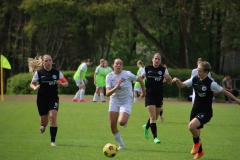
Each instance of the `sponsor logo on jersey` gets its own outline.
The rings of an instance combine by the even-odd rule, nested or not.
[[[158,74],[161,75],[162,75],[162,71],[159,71]]]
[[[205,87],[204,85],[202,88],[202,91],[206,91],[207,89],[206,85]]]
[[[53,79],[57,79],[57,76],[55,75],[52,76]]]

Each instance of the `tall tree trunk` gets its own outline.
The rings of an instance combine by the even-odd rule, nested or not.
[[[154,44],[161,54],[161,55],[171,67],[175,68],[179,68],[179,67],[175,60],[174,60],[168,56],[170,54],[168,53],[167,53],[162,45],[163,44],[161,44],[144,28],[136,16],[134,12],[135,9],[131,9],[133,10],[129,12],[129,14],[134,24],[140,32]]]

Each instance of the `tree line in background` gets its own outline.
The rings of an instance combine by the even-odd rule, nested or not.
[[[230,51],[239,51],[239,47],[240,41],[239,37],[240,19],[240,1],[232,0],[204,0],[200,1],[196,0],[1,0],[0,5],[0,53],[7,57],[12,66],[12,69],[9,73],[8,77],[15,74],[28,71],[27,58],[45,54],[50,54],[55,62],[55,67],[62,70],[76,70],[80,62],[88,58],[92,58],[97,66],[100,58],[107,59],[111,64],[114,59],[118,57],[122,59],[125,65],[136,65],[136,61],[141,59],[147,64],[151,63],[151,58],[153,54],[157,52],[161,53],[163,59],[163,63],[172,68],[195,68],[197,58],[202,57],[210,62],[214,72],[220,74],[222,71],[222,62],[226,53]]]

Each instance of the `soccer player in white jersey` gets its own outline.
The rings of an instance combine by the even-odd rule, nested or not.
[[[121,59],[115,59],[113,65],[114,71],[110,73],[106,76],[106,96],[110,96],[109,107],[109,120],[112,133],[115,139],[119,145],[118,150],[126,148],[125,147],[125,146],[120,133],[117,127],[117,122],[122,126],[126,126],[127,123],[131,112],[132,104],[133,93],[132,88],[132,81],[138,81],[140,84],[143,91],[142,92],[140,96],[140,98],[146,97],[145,96],[145,89],[143,82],[141,78],[133,74],[129,71],[122,70],[123,68],[123,63]]]
[[[209,71],[210,73],[211,68],[210,64],[208,62],[204,61],[198,64],[198,69],[197,67],[198,75],[199,76],[192,77],[186,81],[182,82],[177,78],[173,78],[172,82],[174,83],[175,82],[178,87],[181,88],[193,86],[196,95],[190,116],[190,121],[188,127],[193,137],[193,140],[194,144],[192,149],[190,153],[191,155],[195,155],[193,159],[198,159],[202,157],[204,154],[200,137],[200,129],[203,128],[204,124],[208,123],[211,119],[213,115],[212,104],[212,97],[215,91],[217,93],[222,93],[230,98],[234,100],[239,104],[240,104],[240,100],[220,86],[210,78],[208,76]]]

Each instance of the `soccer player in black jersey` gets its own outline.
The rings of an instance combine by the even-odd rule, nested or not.
[[[36,71],[30,84],[30,87],[35,90],[38,90],[37,99],[37,105],[40,118],[40,133],[44,133],[45,130],[49,120],[50,122],[51,147],[52,146],[56,146],[55,141],[56,136],[58,127],[57,126],[57,115],[59,106],[58,87],[59,86],[67,87],[68,83],[61,72],[60,71],[53,68],[52,67],[52,60],[51,56],[45,54],[42,58],[42,64],[43,68],[37,71]]]
[[[208,62],[204,61],[199,63],[197,68],[198,74],[197,76],[192,77],[186,81],[182,82],[177,78],[173,78],[172,82],[174,83],[175,82],[178,87],[181,88],[188,87],[192,86],[195,92],[195,98],[190,116],[190,121],[188,127],[193,137],[193,141],[194,143],[193,147],[191,151],[191,155],[195,155],[193,159],[198,159],[202,157],[204,154],[200,137],[200,129],[203,128],[204,124],[208,123],[211,119],[213,115],[212,104],[212,99],[214,92],[218,93],[222,93],[227,96],[235,100],[239,105],[240,103],[240,99],[237,98],[230,93],[228,92],[220,86],[210,78],[208,76],[209,71],[210,73],[211,68],[210,64]]]
[[[147,122],[147,124],[142,126],[144,130],[144,134],[147,139],[149,138],[148,130],[150,126],[153,135],[154,141],[157,145],[160,141],[157,136],[157,130],[156,121],[159,116],[163,102],[163,79],[165,79],[167,83],[171,85],[172,83],[172,79],[168,72],[167,68],[164,67],[161,62],[161,54],[157,53],[153,55],[152,62],[154,64],[145,67],[142,76],[147,78],[146,79],[145,86],[146,90],[145,105],[147,107],[150,117]]]

